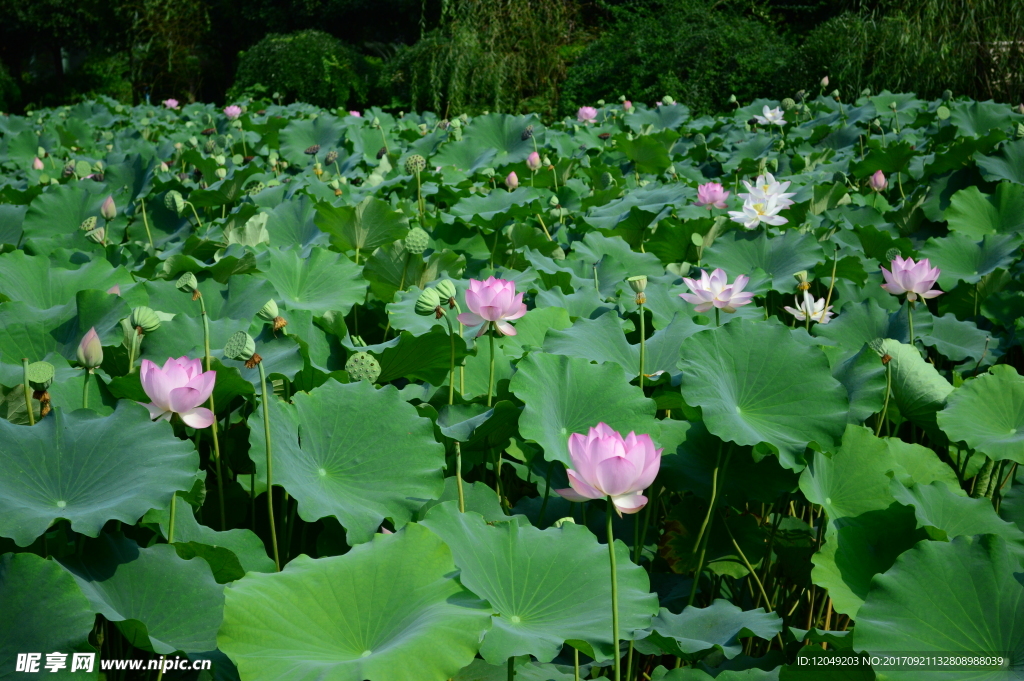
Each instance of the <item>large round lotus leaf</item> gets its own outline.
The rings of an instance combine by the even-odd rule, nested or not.
[[[1024,208],[1024,188],[1010,183],[1002,183],[997,186],[994,194],[985,194],[976,186],[970,186],[958,191],[951,197],[949,205],[943,216],[948,222],[950,230],[978,241],[985,235],[1014,233],[1024,229],[1024,220],[1021,215]],[[979,167],[995,159],[982,157],[978,159]]]
[[[142,549],[132,540],[120,535],[103,534],[97,542],[88,542],[82,556],[69,558],[63,562],[97,613],[114,622],[132,645],[161,654],[210,651],[216,647],[216,633],[221,623],[224,604],[223,586],[216,583],[209,565],[202,559],[182,560],[171,545],[162,544]]]
[[[952,289],[960,280],[975,285],[984,276],[998,268],[1007,268],[1016,258],[1021,241],[1020,235],[1015,234],[1001,235],[987,234],[980,242],[969,236],[952,231],[947,237],[929,239],[920,250],[922,256],[929,258],[932,265],[940,268],[939,284],[945,290]]]
[[[742,643],[740,639],[755,636],[769,640],[782,631],[783,620],[776,612],[767,612],[763,609],[743,610],[725,599],[717,599],[707,608],[687,607],[679,614],[674,614],[664,607],[651,624],[651,634],[637,644],[641,652],[656,653],[664,652],[690,660],[701,659],[715,650],[721,651],[726,658],[732,659],[742,652]]]
[[[311,163],[311,156],[305,154],[305,150],[317,144],[322,150],[320,160],[329,151],[338,149],[344,134],[344,126],[338,118],[328,113],[322,112],[315,119],[293,119],[280,132],[280,154],[289,163],[303,167]]]
[[[535,141],[521,135],[528,125],[534,124],[534,135],[542,134],[543,129],[533,115],[519,116],[504,114],[492,114],[476,117],[465,127],[462,141],[448,143],[431,161],[431,165],[456,165],[465,170],[469,168],[459,163],[469,157],[477,157],[489,152],[488,163],[496,167],[525,160],[535,148]]]
[[[1006,365],[996,365],[990,372],[966,383],[949,395],[945,408],[937,414],[938,424],[952,442],[962,442],[996,460],[1008,459],[1024,464],[1024,380],[1013,367]]]
[[[883,407],[886,384],[885,368],[877,354],[865,346],[852,355],[847,354],[841,358],[834,358],[831,350],[824,350],[832,363],[832,376],[846,387],[850,403],[849,423],[862,423],[871,415],[880,411]]]
[[[213,321],[225,318],[247,320],[255,316],[267,301],[275,297],[274,287],[264,278],[253,275],[240,274],[231,277],[225,285],[206,277],[199,282],[198,288],[202,295],[208,318]],[[156,310],[174,314],[176,318],[184,316],[200,317],[202,309],[198,301],[193,301],[191,296],[177,289],[175,279],[143,282],[142,287],[148,297],[148,306]]]
[[[913,509],[894,502],[888,509],[871,511],[855,516],[841,518],[829,523],[824,545],[813,556],[812,579],[814,583],[827,589],[836,611],[854,618],[868,593],[872,577],[889,569],[899,555],[927,536],[926,530],[918,529]]]
[[[95,538],[107,520],[115,519],[132,525],[149,509],[167,507],[174,491],[190,488],[198,465],[198,456],[192,442],[176,439],[168,422],[151,422],[147,409],[133,403],[122,400],[113,414],[104,417],[82,410],[66,413],[60,407],[34,426],[17,426],[0,419],[0,536],[10,537],[21,546],[27,546],[40,535],[58,518],[67,518],[75,531]]]
[[[934,365],[925,361],[915,347],[887,338],[881,345],[882,353],[890,357],[888,365],[891,375],[892,396],[901,416],[919,425],[934,437],[942,438],[942,434],[936,426],[936,413],[944,406],[946,399],[953,390],[953,386],[940,375]]]
[[[330,242],[341,251],[361,251],[365,257],[375,248],[389,244],[405,237],[409,229],[408,219],[400,212],[393,209],[389,203],[371,195],[355,206],[349,205],[338,207],[325,203],[317,204],[315,221],[317,227],[330,235]]]
[[[991,333],[980,329],[973,321],[957,319],[953,314],[933,317],[931,327],[920,334],[920,340],[926,345],[934,348],[946,358],[954,361],[971,360],[979,363],[984,357],[998,356],[995,351],[998,344],[998,338],[992,343]]]
[[[426,501],[438,498],[443,490],[444,447],[434,440],[432,421],[423,417],[390,386],[377,390],[366,381],[344,384],[331,380],[310,393],[296,393],[293,405],[275,399],[270,406],[274,483],[283,487],[298,501],[298,514],[309,523],[328,516],[335,516],[347,530],[347,540],[352,545],[368,541],[386,517],[399,526],[406,524]],[[249,417],[250,439],[249,454],[265,487],[266,467],[264,429],[261,407]]]
[[[490,621],[491,609],[459,583],[451,552],[439,538],[421,526],[411,524],[394,536],[376,535],[372,542],[357,546],[345,555],[314,560],[302,555],[292,560],[280,574],[251,573],[227,588],[224,621],[218,636],[218,645],[238,667],[241,676],[249,681],[288,679],[295,681],[445,681],[473,660]]]
[[[795,273],[804,270],[813,270],[818,263],[825,260],[821,247],[813,235],[791,230],[784,232],[782,236],[769,238],[766,232],[760,230],[752,235],[741,231],[730,232],[716,240],[713,245],[705,249],[704,258],[709,268],[721,268],[726,272],[730,281],[741,275],[749,275],[756,269],[761,269],[771,277],[773,289],[787,294],[793,290]]]
[[[319,316],[332,309],[347,315],[353,304],[363,302],[367,285],[361,274],[361,268],[342,255],[320,248],[313,248],[308,257],[303,258],[298,250],[284,251],[272,248],[265,252],[266,260],[265,276],[275,287],[280,297],[278,301],[290,308],[308,310]]]
[[[18,653],[60,651],[67,652],[84,648],[95,621],[93,610],[73,578],[55,562],[29,553],[0,555],[0,680],[23,676],[14,672]]]
[[[465,585],[490,603],[496,614],[481,646],[481,655],[494,665],[514,656],[530,654],[544,663],[553,660],[567,640],[585,641],[601,660],[609,658],[613,650],[610,622],[611,590],[608,551],[587,528],[570,523],[543,530],[511,521],[491,524],[476,512],[459,513],[456,502],[447,502],[429,511],[423,524],[441,537],[451,549]],[[616,542],[620,629],[623,640],[631,638],[630,631],[646,629],[658,608],[657,597],[651,593],[647,572],[631,562],[627,545]]]
[[[631,386],[622,368],[616,364],[595,365],[584,359],[541,353],[531,353],[517,365],[517,370],[510,383],[511,391],[526,404],[520,419],[520,431],[523,438],[540,443],[547,460],[571,464],[567,448],[568,438],[573,433],[585,433],[601,421],[624,434],[630,431],[650,434],[657,442],[659,429],[655,418],[655,402],[645,397],[639,387]]]
[[[574,681],[573,666],[558,666],[550,664],[543,664],[532,661],[527,655],[515,660],[515,681]],[[507,663],[492,665],[481,659],[476,659],[468,666],[462,669],[453,677],[452,681],[508,681],[508,668]]]
[[[0,256],[0,295],[10,300],[23,302],[35,308],[42,309],[64,305],[74,298],[77,292],[88,289],[106,290],[115,285],[125,286],[134,282],[131,275],[122,268],[113,268],[105,259],[99,258],[89,260],[79,265],[57,266],[47,257],[26,255],[24,251],[16,250]]]
[[[829,450],[841,439],[847,422],[849,403],[846,388],[833,378],[826,357],[819,349],[803,345],[794,339],[789,329],[777,324],[737,320],[725,326],[698,333],[685,340],[681,346],[682,394],[687,404],[701,407],[708,430],[723,439],[742,445],[770,444],[778,450],[781,463],[787,468],[801,470],[804,448],[812,441]]]
[[[875,654],[898,651],[903,654],[923,653],[940,655],[979,654],[1008,656],[1008,665],[999,670],[916,670],[912,668],[876,669],[878,681],[1007,681],[1019,677],[1024,670],[1024,585],[1020,580],[1020,564],[1002,539],[991,535],[982,535],[975,537],[959,537],[950,542],[922,542],[899,558],[890,570],[874,579],[866,601],[859,611],[854,639],[855,649]]]
[[[66,236],[71,237],[81,233],[79,227],[84,219],[89,216],[99,216],[101,203],[107,198],[104,194],[92,194],[82,186],[74,183],[50,187],[31,202],[23,224],[25,238],[40,238]]]
[[[817,451],[800,477],[800,488],[808,500],[823,507],[829,520],[859,515],[871,511],[886,509],[892,504],[893,498],[889,488],[890,479],[887,473],[896,468],[885,439],[877,438],[865,427],[848,425],[840,448],[830,457]]]
[[[83,290],[74,295],[72,300],[61,306],[40,310],[21,302],[0,303],[0,353],[9,362],[20,363],[20,358],[42,359],[50,352],[55,352],[70,360],[76,360],[77,347],[84,335],[94,326],[104,345],[117,345],[122,337],[119,327],[120,320],[129,315],[130,310],[123,299],[98,290]]]

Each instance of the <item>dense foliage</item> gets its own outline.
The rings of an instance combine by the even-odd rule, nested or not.
[[[12,675],[19,653],[98,652],[101,659],[212,658],[214,678],[365,680],[590,679],[620,672],[623,679],[1017,679],[1024,669],[1024,383],[1020,333],[1024,308],[1024,117],[1001,103],[883,93],[845,104],[829,98],[752,103],[728,115],[695,117],[681,104],[610,104],[546,126],[535,116],[348,113],[307,106],[134,108],[103,100],[0,119],[0,675]],[[803,660],[853,653],[999,656],[996,667],[810,666]],[[172,669],[163,678],[198,678]]]

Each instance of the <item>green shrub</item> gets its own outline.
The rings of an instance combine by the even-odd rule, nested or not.
[[[611,100],[622,94],[633,100],[651,103],[669,94],[699,114],[722,110],[733,93],[742,101],[776,93],[778,81],[788,68],[794,52],[772,26],[762,20],[728,8],[715,8],[709,0],[671,0],[652,6],[648,4],[626,15],[599,39],[590,44],[570,70],[562,90],[563,113],[572,113],[580,106],[593,104],[598,99]]]
[[[8,112],[20,104],[21,97],[21,93],[16,81],[12,77],[6,67],[0,62],[0,112]]]
[[[314,30],[308,30],[290,34],[270,34],[250,49],[241,54],[234,84],[228,94],[229,99],[255,95],[273,95],[276,91],[286,101],[300,101],[323,107],[346,107],[364,102],[368,89],[366,69],[362,58],[351,48],[326,33]]]

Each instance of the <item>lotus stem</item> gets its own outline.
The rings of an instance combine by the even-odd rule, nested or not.
[[[908,311],[909,328],[910,338],[910,345],[913,346],[915,342],[914,326],[913,319],[913,302],[909,300],[907,301]]]
[[[715,315],[716,327],[720,327],[720,309],[717,307],[715,307]]]
[[[169,512],[167,543],[170,544],[174,542],[174,538],[176,518],[176,504],[177,490],[172,495],[172,497]]]
[[[22,358],[23,372],[23,385],[26,407],[30,426],[34,426],[35,424],[34,416],[31,399],[32,394],[28,374],[29,362],[27,358]]]
[[[508,658],[507,665],[507,681],[514,681],[515,676],[516,674],[514,666],[515,658],[513,656]]]
[[[274,518],[272,488],[272,457],[269,406],[269,394],[267,390],[265,370],[262,361],[258,363],[261,384],[266,450],[267,480],[267,502],[269,526],[275,564],[277,571],[281,570]]]
[[[492,406],[493,391],[495,371],[495,352],[494,337],[495,333],[493,328],[489,332],[490,342],[490,352],[489,375],[488,383],[487,404],[488,408]]]
[[[875,436],[878,437],[887,416],[887,409],[889,401],[891,388],[891,362],[886,364],[886,392],[882,411],[880,414],[876,427]]]
[[[724,477],[724,473],[732,453],[731,445],[724,460],[722,462],[720,445],[712,478],[712,494],[709,504],[709,508],[699,538],[700,545],[698,563],[694,576],[688,603],[688,607],[693,605],[701,573],[703,569],[707,545],[713,518],[712,514],[717,504],[721,485],[719,483],[720,476]]]
[[[148,224],[148,218],[146,212],[145,203],[144,199],[140,198],[139,201],[142,209],[142,213],[144,225],[146,232],[151,247],[155,252],[155,246],[151,234],[150,228]]]
[[[88,369],[84,371],[83,380],[83,394],[82,398],[83,404],[83,409],[88,408],[88,376],[92,373],[92,369]]]
[[[453,405],[455,372],[455,362],[456,346],[453,326],[447,314],[443,314],[449,330],[451,349],[449,389],[449,397],[448,402],[449,406]],[[460,512],[465,512],[465,507],[464,492],[461,472],[462,466],[460,441],[454,440],[456,455],[456,477]]]
[[[621,675],[619,649],[619,628],[617,572],[612,519],[615,509],[611,496],[607,496],[606,525],[611,576],[611,587],[612,607],[613,665],[614,681],[620,681]]]
[[[640,323],[640,363],[639,368],[640,372],[639,379],[639,386],[642,391],[644,386],[645,370],[645,307],[643,303],[639,303]]]
[[[211,434],[213,442],[215,470],[217,481],[220,521],[222,531],[227,530],[221,460],[219,444],[218,427],[214,398],[211,391],[209,399],[209,407],[214,416],[211,426]],[[210,334],[208,317],[203,298],[200,293],[197,297],[200,304],[204,331],[205,371],[211,371]],[[199,293],[198,288],[195,293]]]
[[[539,514],[538,522],[538,526],[543,526],[546,510],[548,504],[550,489],[550,480],[553,469],[554,461],[550,461],[548,465],[545,477],[545,489],[542,503]]]

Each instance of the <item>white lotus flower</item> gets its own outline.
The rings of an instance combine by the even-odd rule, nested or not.
[[[760,199],[752,197],[746,200],[740,211],[728,211],[732,221],[742,224],[747,230],[752,230],[762,223],[776,226],[788,223],[787,219],[778,215],[782,208],[778,203],[777,197],[771,196],[765,199]]]
[[[796,308],[785,306],[784,309],[795,317],[800,321],[805,321],[808,317],[813,321],[823,324],[827,324],[834,316],[832,304],[826,307],[826,298],[815,299],[808,291],[803,291],[803,302],[796,302],[797,306]]]
[[[763,115],[753,115],[757,123],[763,125],[777,125],[781,126],[785,124],[785,120],[781,109],[777,107],[772,109],[765,105],[762,112]]]
[[[753,203],[766,201],[771,197],[775,197],[780,210],[787,208],[795,203],[789,198],[796,194],[784,191],[790,186],[791,181],[780,182],[776,180],[772,174],[767,172],[763,175],[757,176],[753,185],[745,180],[743,182],[749,192],[739,194],[738,196]]]

